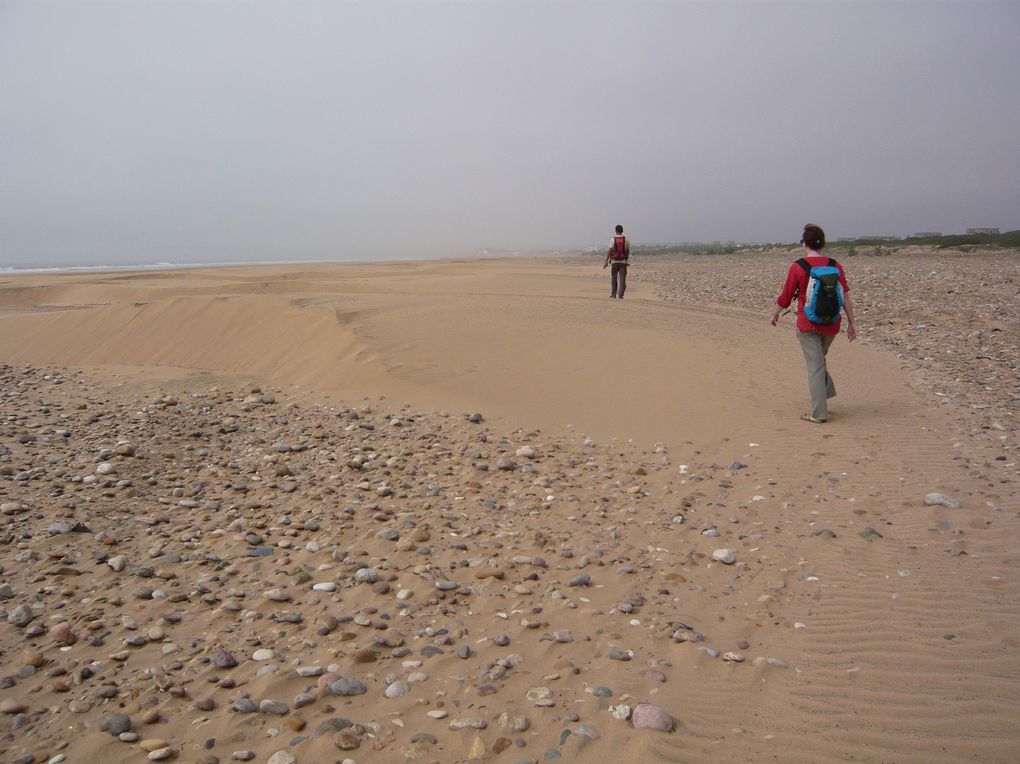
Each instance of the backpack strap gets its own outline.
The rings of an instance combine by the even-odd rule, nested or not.
[[[837,267],[838,264],[837,264],[836,260],[830,257],[828,261],[827,265],[831,267]]]
[[[805,258],[799,258],[795,263],[800,266],[805,272],[810,275],[811,267]]]

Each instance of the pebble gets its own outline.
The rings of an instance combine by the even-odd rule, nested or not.
[[[651,729],[668,732],[672,730],[674,725],[672,717],[663,709],[651,704],[643,703],[638,705],[633,709],[632,716],[632,723],[635,728],[644,729]]]
[[[289,713],[289,708],[287,704],[280,701],[269,699],[264,699],[259,702],[258,709],[260,713],[266,714],[283,715]]]
[[[132,723],[131,719],[127,714],[115,712],[103,714],[98,725],[100,730],[108,732],[115,737],[123,733],[131,731],[132,727]]]
[[[526,695],[527,699],[533,702],[539,701],[551,698],[553,693],[548,687],[541,686],[535,687],[527,691]]]
[[[617,705],[613,705],[609,707],[610,714],[615,718],[619,720],[626,720],[630,718],[632,711],[631,706],[626,704],[619,704]]]
[[[23,628],[33,621],[36,617],[34,610],[28,604],[24,604],[18,606],[9,612],[7,619],[8,623],[20,628]]]
[[[393,758],[439,762],[471,752],[486,760],[629,760],[637,755],[624,726],[599,736],[604,710],[640,729],[674,729],[664,708],[657,723],[639,700],[672,697],[694,649],[721,656],[694,628],[667,620],[681,613],[723,646],[725,663],[753,662],[740,616],[712,634],[716,599],[728,596],[762,632],[789,624],[785,598],[797,596],[807,573],[834,583],[833,557],[811,558],[821,547],[803,540],[826,524],[842,530],[825,542],[827,555],[852,546],[864,521],[875,522],[912,556],[887,558],[886,572],[907,597],[932,566],[927,547],[946,547],[959,524],[931,529],[947,541],[930,543],[879,499],[856,494],[857,517],[840,502],[855,498],[853,477],[809,476],[810,487],[787,486],[736,462],[671,467],[665,447],[653,458],[616,439],[609,445],[521,429],[506,434],[383,399],[318,407],[304,398],[263,410],[263,393],[200,390],[203,397],[160,393],[127,400],[125,391],[97,386],[59,408],[42,389],[14,404],[20,372],[0,365],[0,483],[5,491],[0,603],[9,632],[0,699],[9,758],[39,732],[37,763],[100,727],[107,711],[131,711],[124,728],[105,725],[122,757],[167,750],[169,758],[212,764],[241,744],[233,759],[289,764],[354,757],[363,762]],[[700,535],[733,540],[755,569],[705,567],[705,556],[719,541],[697,543]],[[798,589],[774,588],[777,543],[803,564],[785,575]],[[957,452],[970,470],[987,472],[989,486],[1013,466],[976,460],[968,445]],[[694,660],[708,684],[724,681],[722,661]],[[982,551],[984,529],[973,517],[962,530],[975,553]],[[787,669],[781,658],[758,656],[751,673]],[[958,495],[985,504],[960,471]],[[138,456],[111,453],[126,437],[138,445]],[[99,461],[115,465],[120,474],[91,474]],[[32,432],[37,440],[18,445],[19,432]],[[73,435],[57,441],[54,422]],[[783,641],[754,639],[759,650]],[[334,743],[349,754],[329,756]]]
[[[107,564],[114,572],[120,572],[124,570],[127,562],[127,557],[124,555],[115,555],[107,560]]]
[[[297,760],[295,756],[286,751],[277,751],[271,755],[267,761],[267,764],[294,764]]]
[[[341,677],[329,685],[329,689],[332,694],[340,696],[350,696],[361,695],[367,692],[367,688],[364,684],[357,680],[349,678]]]
[[[22,713],[27,710],[27,706],[22,702],[13,698],[7,697],[0,701],[0,713],[11,715]]]
[[[406,682],[400,681],[395,681],[387,687],[384,693],[386,698],[396,698],[405,695],[410,691],[410,687]]]
[[[727,548],[720,548],[713,551],[712,556],[713,559],[724,564],[729,565],[734,563],[736,559],[736,554],[735,550]]]
[[[950,508],[958,508],[962,505],[959,501],[941,492],[931,492],[924,496],[924,504],[927,506],[944,506]]]
[[[487,727],[487,723],[484,719],[478,718],[462,718],[451,721],[448,726],[450,730],[471,729],[484,729]]]
[[[530,721],[526,715],[515,711],[505,711],[500,714],[497,720],[498,725],[503,728],[515,732],[523,732],[530,728]]]
[[[355,583],[367,583],[372,584],[379,581],[380,575],[378,571],[372,568],[361,568],[355,572]]]
[[[311,705],[317,701],[316,696],[309,693],[300,693],[293,699],[293,706],[296,710],[306,706]]]
[[[215,667],[222,669],[227,669],[235,667],[238,665],[236,658],[228,652],[222,649],[216,649],[210,657],[210,658]]]

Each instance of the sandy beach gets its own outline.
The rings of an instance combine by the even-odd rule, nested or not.
[[[634,260],[626,300],[611,300],[600,258],[563,257],[3,276],[0,287],[0,760],[7,762],[253,761],[280,764],[495,761],[1011,762],[1020,759],[1020,497],[1017,458],[1020,409],[1020,253],[917,251],[844,259],[862,334],[857,343],[838,337],[828,361],[839,392],[826,425],[802,423],[808,390],[791,314],[773,329],[767,319],[793,249],[736,256],[658,255]]]

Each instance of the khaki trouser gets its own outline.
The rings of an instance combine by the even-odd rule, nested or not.
[[[836,396],[834,383],[827,370],[826,363],[826,355],[836,335],[827,335],[812,331],[806,332],[797,332],[805,360],[812,407],[811,416],[818,419],[828,419],[827,399]]]

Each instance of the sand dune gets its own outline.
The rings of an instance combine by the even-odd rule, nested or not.
[[[673,283],[695,283],[696,266],[681,260],[635,271],[626,301],[608,300],[605,274],[591,261],[538,259],[212,269],[178,272],[7,277],[0,284],[0,412],[5,418],[0,464],[5,594],[0,673],[7,677],[0,757],[138,762],[146,753],[97,729],[104,712],[124,711],[141,739],[161,739],[170,759],[212,762],[246,749],[260,762],[283,750],[300,764],[316,761],[604,761],[1014,761],[1020,753],[1020,641],[1016,632],[1020,523],[1012,404],[956,408],[933,401],[924,385],[940,385],[940,367],[891,353],[865,322],[865,343],[836,342],[830,360],[840,394],[825,427],[800,422],[807,387],[792,324],[770,328],[767,302],[662,299]],[[330,665],[368,686],[364,696],[336,696],[294,669]],[[613,707],[654,703],[674,718],[673,733],[633,728]],[[286,716],[230,711],[238,696],[286,701]],[[93,681],[53,688],[89,664],[116,689],[97,697]],[[236,669],[215,672],[208,661],[218,647],[242,659]],[[500,726],[499,714],[516,709],[531,720],[524,732]],[[886,311],[864,292],[857,304],[874,327]],[[173,605],[133,594],[154,581],[169,592]],[[382,693],[417,670],[428,675],[391,699]],[[354,583],[356,570],[382,570],[384,587]],[[449,721],[469,716],[486,723],[483,729],[450,730]],[[8,622],[17,606],[39,609],[27,626]],[[273,671],[249,657],[259,647],[275,650]],[[1007,316],[993,350],[1017,341]],[[761,290],[784,260],[761,261]],[[89,534],[50,531],[61,521],[84,523]],[[510,652],[524,659],[501,674],[494,663]],[[164,664],[167,685],[154,688],[150,669]],[[339,731],[327,726],[337,714],[360,725]],[[733,565],[712,561],[720,547],[735,551]],[[78,638],[63,642],[53,636],[64,622]],[[960,505],[924,504],[933,491]],[[310,589],[319,580],[335,581],[336,591]],[[108,564],[115,553],[129,560],[121,571]],[[38,652],[40,671],[22,664]],[[261,595],[286,589],[287,601]]]
[[[623,303],[610,302],[578,268],[514,261],[483,261],[476,263],[414,263],[402,265],[392,277],[381,265],[291,271],[281,268],[202,271],[180,274],[168,294],[166,274],[75,277],[67,285],[4,290],[0,302],[8,311],[0,351],[4,358],[35,363],[193,368],[248,373],[272,379],[274,383],[342,393],[392,396],[419,404],[461,409],[480,408],[526,426],[566,427],[607,437],[636,438],[645,443],[690,440],[704,445],[723,437],[759,439],[787,422],[800,403],[801,358],[788,333],[775,331],[754,314],[661,303],[639,288]],[[910,396],[895,362],[872,352],[844,347],[832,360],[854,422],[866,428],[883,423],[894,427]]]

